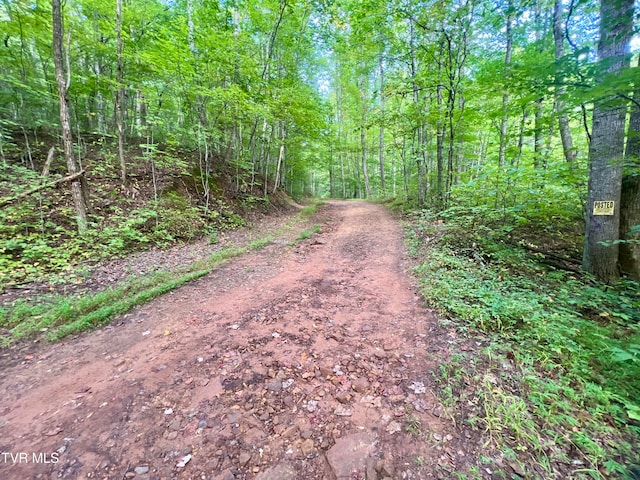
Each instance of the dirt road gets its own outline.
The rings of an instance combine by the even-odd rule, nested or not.
[[[358,202],[330,202],[318,210],[322,233],[293,246],[284,238],[257,252],[238,258],[210,275],[147,304],[98,331],[40,349],[30,358],[7,360],[0,375],[1,408],[0,413],[0,479],[50,478],[161,479],[329,479],[438,478],[435,467],[447,453],[438,441],[453,432],[428,387],[432,377],[434,347],[429,341],[435,320],[422,307],[404,267],[400,224],[381,206]]]

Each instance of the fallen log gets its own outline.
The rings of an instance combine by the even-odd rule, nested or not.
[[[559,261],[552,258],[538,259],[539,262],[552,267],[555,268],[572,272],[578,274],[584,274],[580,269]]]
[[[72,181],[82,176],[87,171],[83,169],[78,172],[48,183],[40,185],[39,186],[15,196],[0,200],[0,208],[1,208],[23,198],[25,198],[44,189],[53,187],[58,184],[67,182]]]
[[[566,257],[549,252],[524,244],[520,243],[519,245],[525,249],[532,252],[541,254],[547,257],[553,258],[557,260],[579,265],[581,264],[581,261],[573,258]]]

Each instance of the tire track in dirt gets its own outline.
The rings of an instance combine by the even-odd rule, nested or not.
[[[29,461],[14,463],[11,457],[0,462],[0,478],[225,479],[437,478],[434,468],[443,458],[432,436],[445,437],[451,428],[428,387],[434,366],[428,358],[429,336],[435,320],[422,308],[403,267],[403,243],[399,225],[382,206],[361,202],[330,202],[319,210],[323,233],[292,247],[283,240],[233,261],[204,278],[153,301],[101,330],[39,350],[33,361],[6,367],[1,377],[0,451],[27,454]],[[48,455],[51,463],[33,462],[33,453]]]

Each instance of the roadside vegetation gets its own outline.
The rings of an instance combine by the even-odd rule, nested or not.
[[[487,453],[468,471],[455,473],[460,478],[485,478],[475,474],[486,469],[499,473],[507,464],[523,478],[638,478],[640,423],[640,292],[639,283],[624,279],[608,286],[597,282],[589,275],[577,271],[568,260],[556,261],[561,255],[537,253],[561,245],[571,252],[571,245],[561,229],[545,233],[542,222],[517,227],[517,219],[525,220],[528,210],[496,211],[461,205],[436,213],[429,210],[411,211],[406,236],[412,254],[419,263],[415,268],[424,299],[444,316],[440,327],[453,331],[461,344],[451,343],[448,353],[438,358],[441,369],[433,374],[438,396],[458,424],[476,430]],[[534,247],[527,239],[535,233],[539,243]],[[470,344],[472,348],[461,348],[462,343]]]
[[[340,0],[329,2],[165,2],[157,0],[113,4],[86,0],[17,1],[1,2],[0,95],[0,296],[8,289],[50,288],[51,295],[25,295],[0,307],[0,344],[41,335],[54,339],[97,326],[137,305],[210,271],[223,260],[269,243],[271,232],[241,245],[222,245],[214,255],[169,271],[155,271],[84,295],[64,293],[65,286],[83,284],[95,262],[137,251],[205,238],[217,246],[224,230],[242,227],[255,212],[286,206],[289,198],[317,197],[372,199],[396,198],[409,217],[408,235],[425,299],[448,319],[440,325],[466,344],[448,346],[434,379],[453,419],[477,432],[487,453],[466,471],[444,473],[443,478],[501,478],[505,462],[520,478],[638,478],[640,419],[640,105],[637,1],[602,0],[598,2],[522,1],[405,2]],[[309,221],[290,237],[296,243],[312,236],[319,229]],[[300,215],[313,215],[316,205],[309,205]]]
[[[73,279],[81,283],[84,271],[81,265],[154,247],[162,248],[177,243],[208,237],[215,244],[219,232],[244,226],[248,215],[283,207],[285,201],[283,195],[261,196],[257,189],[241,194],[233,192],[233,181],[224,171],[208,178],[200,178],[196,153],[183,149],[169,149],[164,152],[156,152],[156,160],[165,167],[152,167],[146,160],[135,157],[139,152],[136,148],[126,151],[131,167],[129,188],[124,189],[118,184],[116,162],[102,138],[95,138],[94,143],[85,147],[86,162],[94,165],[89,178],[91,185],[90,194],[92,207],[88,215],[88,230],[82,234],[78,232],[74,213],[66,189],[47,189],[9,203],[0,209],[0,284],[5,288],[34,281],[44,281],[55,284]],[[56,140],[41,132],[28,143],[32,165],[24,165],[20,160],[22,143],[10,149],[5,147],[5,154],[12,154],[11,161],[0,165],[0,198],[15,198],[34,185],[45,181],[40,174],[47,151]],[[64,175],[55,164],[49,176],[56,178]]]
[[[309,228],[304,228],[310,216],[315,210],[315,205],[310,205],[300,210],[297,215],[291,217],[276,229],[268,232],[257,232],[242,244],[223,248],[204,258],[172,270],[157,271],[144,275],[133,276],[121,283],[100,291],[78,294],[54,294],[32,298],[20,299],[0,308],[0,328],[4,329],[0,346],[6,346],[18,340],[40,335],[52,342],[66,336],[101,326],[118,315],[125,313],[135,306],[143,304],[188,282],[206,275],[227,260],[251,251],[262,248],[278,237],[296,229],[303,228],[294,243],[320,230],[316,224]]]
[[[150,165],[142,160],[135,160],[135,149],[129,152],[132,180],[128,190],[123,190],[117,182],[115,159],[108,156],[101,140],[96,138],[96,145],[86,148],[91,162],[96,165],[91,174],[91,196],[93,208],[89,215],[89,229],[83,233],[78,232],[66,191],[47,189],[12,202],[0,209],[0,295],[8,289],[29,291],[30,285],[38,285],[37,294],[21,294],[0,306],[0,346],[38,335],[54,340],[99,326],[134,307],[206,274],[226,260],[266,245],[277,236],[298,227],[305,232],[307,218],[316,211],[315,203],[303,207],[296,216],[284,222],[280,230],[250,233],[250,238],[240,245],[221,245],[216,251],[188,264],[169,269],[156,268],[144,275],[132,275],[124,281],[90,289],[82,288],[94,266],[102,261],[125,256],[154,247],[164,249],[180,244],[206,239],[211,246],[217,244],[222,232],[244,227],[262,213],[293,210],[286,195],[281,192],[264,197],[256,196],[263,189],[258,185],[253,193],[233,194],[233,179],[223,172],[208,178],[206,183],[198,175],[192,152],[177,149],[172,151],[173,161],[169,166],[149,171]],[[27,168],[17,159],[0,165],[0,171],[3,175],[0,190],[7,197],[19,195],[38,179],[36,171],[42,169],[40,163],[51,139],[42,135],[29,143],[35,164]],[[161,162],[166,152],[155,159]]]
[[[314,225],[308,229],[301,231],[296,240],[298,242],[311,238],[315,233],[320,233],[321,231],[321,226],[317,224]]]

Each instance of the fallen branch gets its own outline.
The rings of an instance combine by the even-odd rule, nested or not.
[[[550,252],[544,251],[534,247],[521,243],[519,245],[527,250],[532,252],[541,254],[547,257],[573,264],[581,265],[581,261],[579,260],[561,256]]]
[[[583,274],[580,268],[574,266],[582,264],[578,260],[562,256],[520,243],[519,245],[526,250],[542,255],[544,258],[538,258],[539,262],[549,266],[578,274]]]
[[[581,269],[566,264],[561,261],[556,260],[552,258],[546,258],[542,259],[539,259],[539,262],[552,267],[555,268],[568,271],[579,274],[585,273],[580,270]]]
[[[24,198],[44,189],[53,187],[61,183],[72,181],[80,177],[84,174],[86,170],[84,169],[79,172],[59,179],[53,182],[48,183],[44,184],[22,193],[16,196],[0,200],[0,208],[1,208],[23,198]]]

